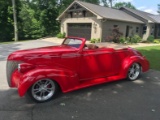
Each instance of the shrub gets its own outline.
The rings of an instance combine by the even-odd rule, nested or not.
[[[154,41],[154,37],[155,36],[151,35],[147,38],[147,41],[152,42]]]
[[[94,39],[90,39],[91,44],[92,43],[96,43],[100,42],[100,38],[97,39],[93,38]]]
[[[130,38],[130,42],[133,43],[137,43],[141,41],[142,39],[139,35],[135,34],[134,36]]]
[[[152,42],[159,44],[160,44],[160,39],[156,39]]]
[[[122,43],[127,43],[126,39],[124,37],[120,37],[119,42]]]
[[[116,27],[112,29],[113,42],[118,43],[120,42],[119,39],[120,41],[120,37],[124,36],[123,35],[122,31],[121,33],[118,27]]]
[[[65,38],[66,34],[64,33],[58,33],[57,36],[57,38]]]
[[[125,37],[120,37],[119,42],[122,43],[137,43],[141,41],[142,40],[140,36],[136,34],[134,36],[130,37],[123,38]]]

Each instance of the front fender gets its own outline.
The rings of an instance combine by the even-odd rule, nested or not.
[[[75,87],[76,85],[77,87],[78,81],[78,77],[76,73],[72,71],[68,70],[60,69],[45,69],[47,68],[43,69],[42,68],[40,69],[35,69],[28,72],[22,76],[21,75],[20,82],[18,88],[19,95],[22,96],[27,92],[27,91],[36,81],[47,78],[48,79],[55,80],[53,81],[57,82],[60,87],[62,91],[63,92],[68,91],[70,89]]]

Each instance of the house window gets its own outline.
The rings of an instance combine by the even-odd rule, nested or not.
[[[140,32],[139,31],[139,27],[136,27],[136,33]]]
[[[86,17],[86,11],[83,11],[83,17]]]
[[[143,34],[146,34],[147,26],[145,26],[147,25],[143,26]]]
[[[119,26],[117,25],[113,25],[114,28],[117,28]]]
[[[73,12],[71,12],[69,13],[71,18],[73,17]]]
[[[158,25],[158,36],[160,36],[160,25]]]
[[[152,36],[154,32],[154,26],[152,26],[151,33]]]

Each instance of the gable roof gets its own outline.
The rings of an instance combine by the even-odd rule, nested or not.
[[[146,20],[150,22],[157,23],[158,22],[159,24],[160,20],[158,19],[156,18],[158,18],[157,15],[156,15],[142,11],[129,8],[125,7],[121,7],[120,10],[123,10],[124,9],[140,17],[141,17]]]
[[[75,3],[76,3],[87,9],[89,11],[96,15],[101,17],[104,18],[113,20],[124,21],[138,23],[143,23],[142,21],[126,13],[125,12],[118,9],[116,9],[105,7],[102,6],[89,3],[80,1],[74,1],[61,15],[56,19],[59,20],[64,13]]]
[[[77,2],[91,10],[92,11],[96,13],[104,18],[109,19],[113,19],[122,21],[135,22],[139,23],[143,23],[143,22],[126,13],[125,12],[118,10],[120,9],[115,9],[107,7],[104,7],[102,6],[89,3],[80,1]]]

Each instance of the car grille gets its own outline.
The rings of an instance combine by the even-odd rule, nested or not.
[[[6,72],[8,84],[11,88],[11,77],[13,72],[18,68],[18,64],[22,62],[16,61],[7,61],[6,68]]]

